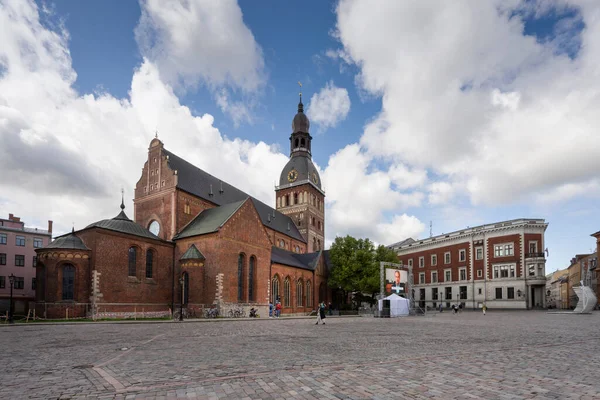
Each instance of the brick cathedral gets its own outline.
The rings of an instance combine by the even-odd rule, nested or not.
[[[282,313],[301,314],[311,312],[320,301],[330,302],[332,296],[327,288],[328,258],[324,246],[325,193],[322,188],[319,174],[311,159],[312,138],[309,132],[310,124],[300,99],[298,111],[293,120],[290,141],[290,159],[282,171],[276,191],[276,208],[271,207],[170,152],[156,136],[150,143],[147,160],[135,188],[133,220],[129,218],[122,203],[117,217],[92,223],[83,229],[58,237],[46,247],[38,249],[36,305],[36,314],[47,318],[90,315],[93,309],[96,315],[126,316],[142,310],[147,313],[178,309],[181,304],[191,312],[217,305],[223,312],[232,307],[258,307],[262,316],[266,316],[269,302],[282,301]]]

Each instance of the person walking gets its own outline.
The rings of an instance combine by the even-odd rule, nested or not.
[[[273,318],[273,315],[274,307],[272,302],[269,302],[269,318]]]
[[[484,317],[486,314],[487,306],[484,304],[482,308],[483,313]]]
[[[276,318],[279,318],[280,316],[281,311],[282,307],[281,302],[278,300],[276,304],[275,309]]]
[[[317,310],[317,320],[316,325],[320,324],[318,323],[321,322],[323,323],[321,324],[325,324],[324,319],[326,318],[325,311],[325,306],[324,302],[323,302],[319,304]]]

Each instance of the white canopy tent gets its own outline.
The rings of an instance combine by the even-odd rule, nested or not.
[[[384,299],[391,301],[390,302],[390,317],[409,316],[409,305],[410,303],[408,299],[401,297],[396,294],[392,294]],[[383,298],[378,301],[380,312],[383,308]]]

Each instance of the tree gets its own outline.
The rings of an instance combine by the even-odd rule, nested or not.
[[[382,245],[375,248],[374,244],[368,239],[357,239],[348,235],[345,237],[337,237],[331,247],[329,255],[333,267],[328,279],[330,287],[339,289],[343,291],[345,300],[349,292],[370,293],[372,303],[375,299],[375,295],[379,292],[380,272],[379,266],[381,261],[392,262],[397,262],[397,255],[391,250]],[[362,296],[359,296],[358,301],[363,300]]]

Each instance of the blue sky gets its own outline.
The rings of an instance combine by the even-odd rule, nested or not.
[[[54,219],[60,231],[112,216],[121,185],[130,199],[150,140],[156,129],[168,149],[273,205],[273,186],[288,155],[290,125],[298,104],[298,81],[303,82],[303,99],[312,121],[313,157],[320,168],[327,195],[327,240],[346,234],[370,238],[382,244],[428,235],[431,220],[434,235],[487,223],[518,218],[544,218],[550,223],[545,240],[550,251],[547,272],[564,267],[574,254],[585,253],[596,245],[589,235],[600,230],[599,212],[600,184],[597,175],[600,146],[596,131],[600,101],[596,68],[598,62],[596,5],[533,1],[438,4],[386,1],[375,7],[354,0],[297,2],[232,0],[215,3],[194,0],[181,7],[179,2],[105,0],[101,2],[61,1],[28,3],[20,13],[6,14],[7,38],[0,46],[0,104],[8,105],[6,131],[0,130],[6,168],[24,174],[25,186],[9,179],[0,180],[2,192],[15,194],[0,200],[0,211],[18,214],[27,222],[44,226],[45,219]],[[30,163],[9,156],[30,153]],[[32,193],[45,205],[33,207]],[[42,160],[50,147],[55,160]],[[31,85],[19,85],[25,75]]]

